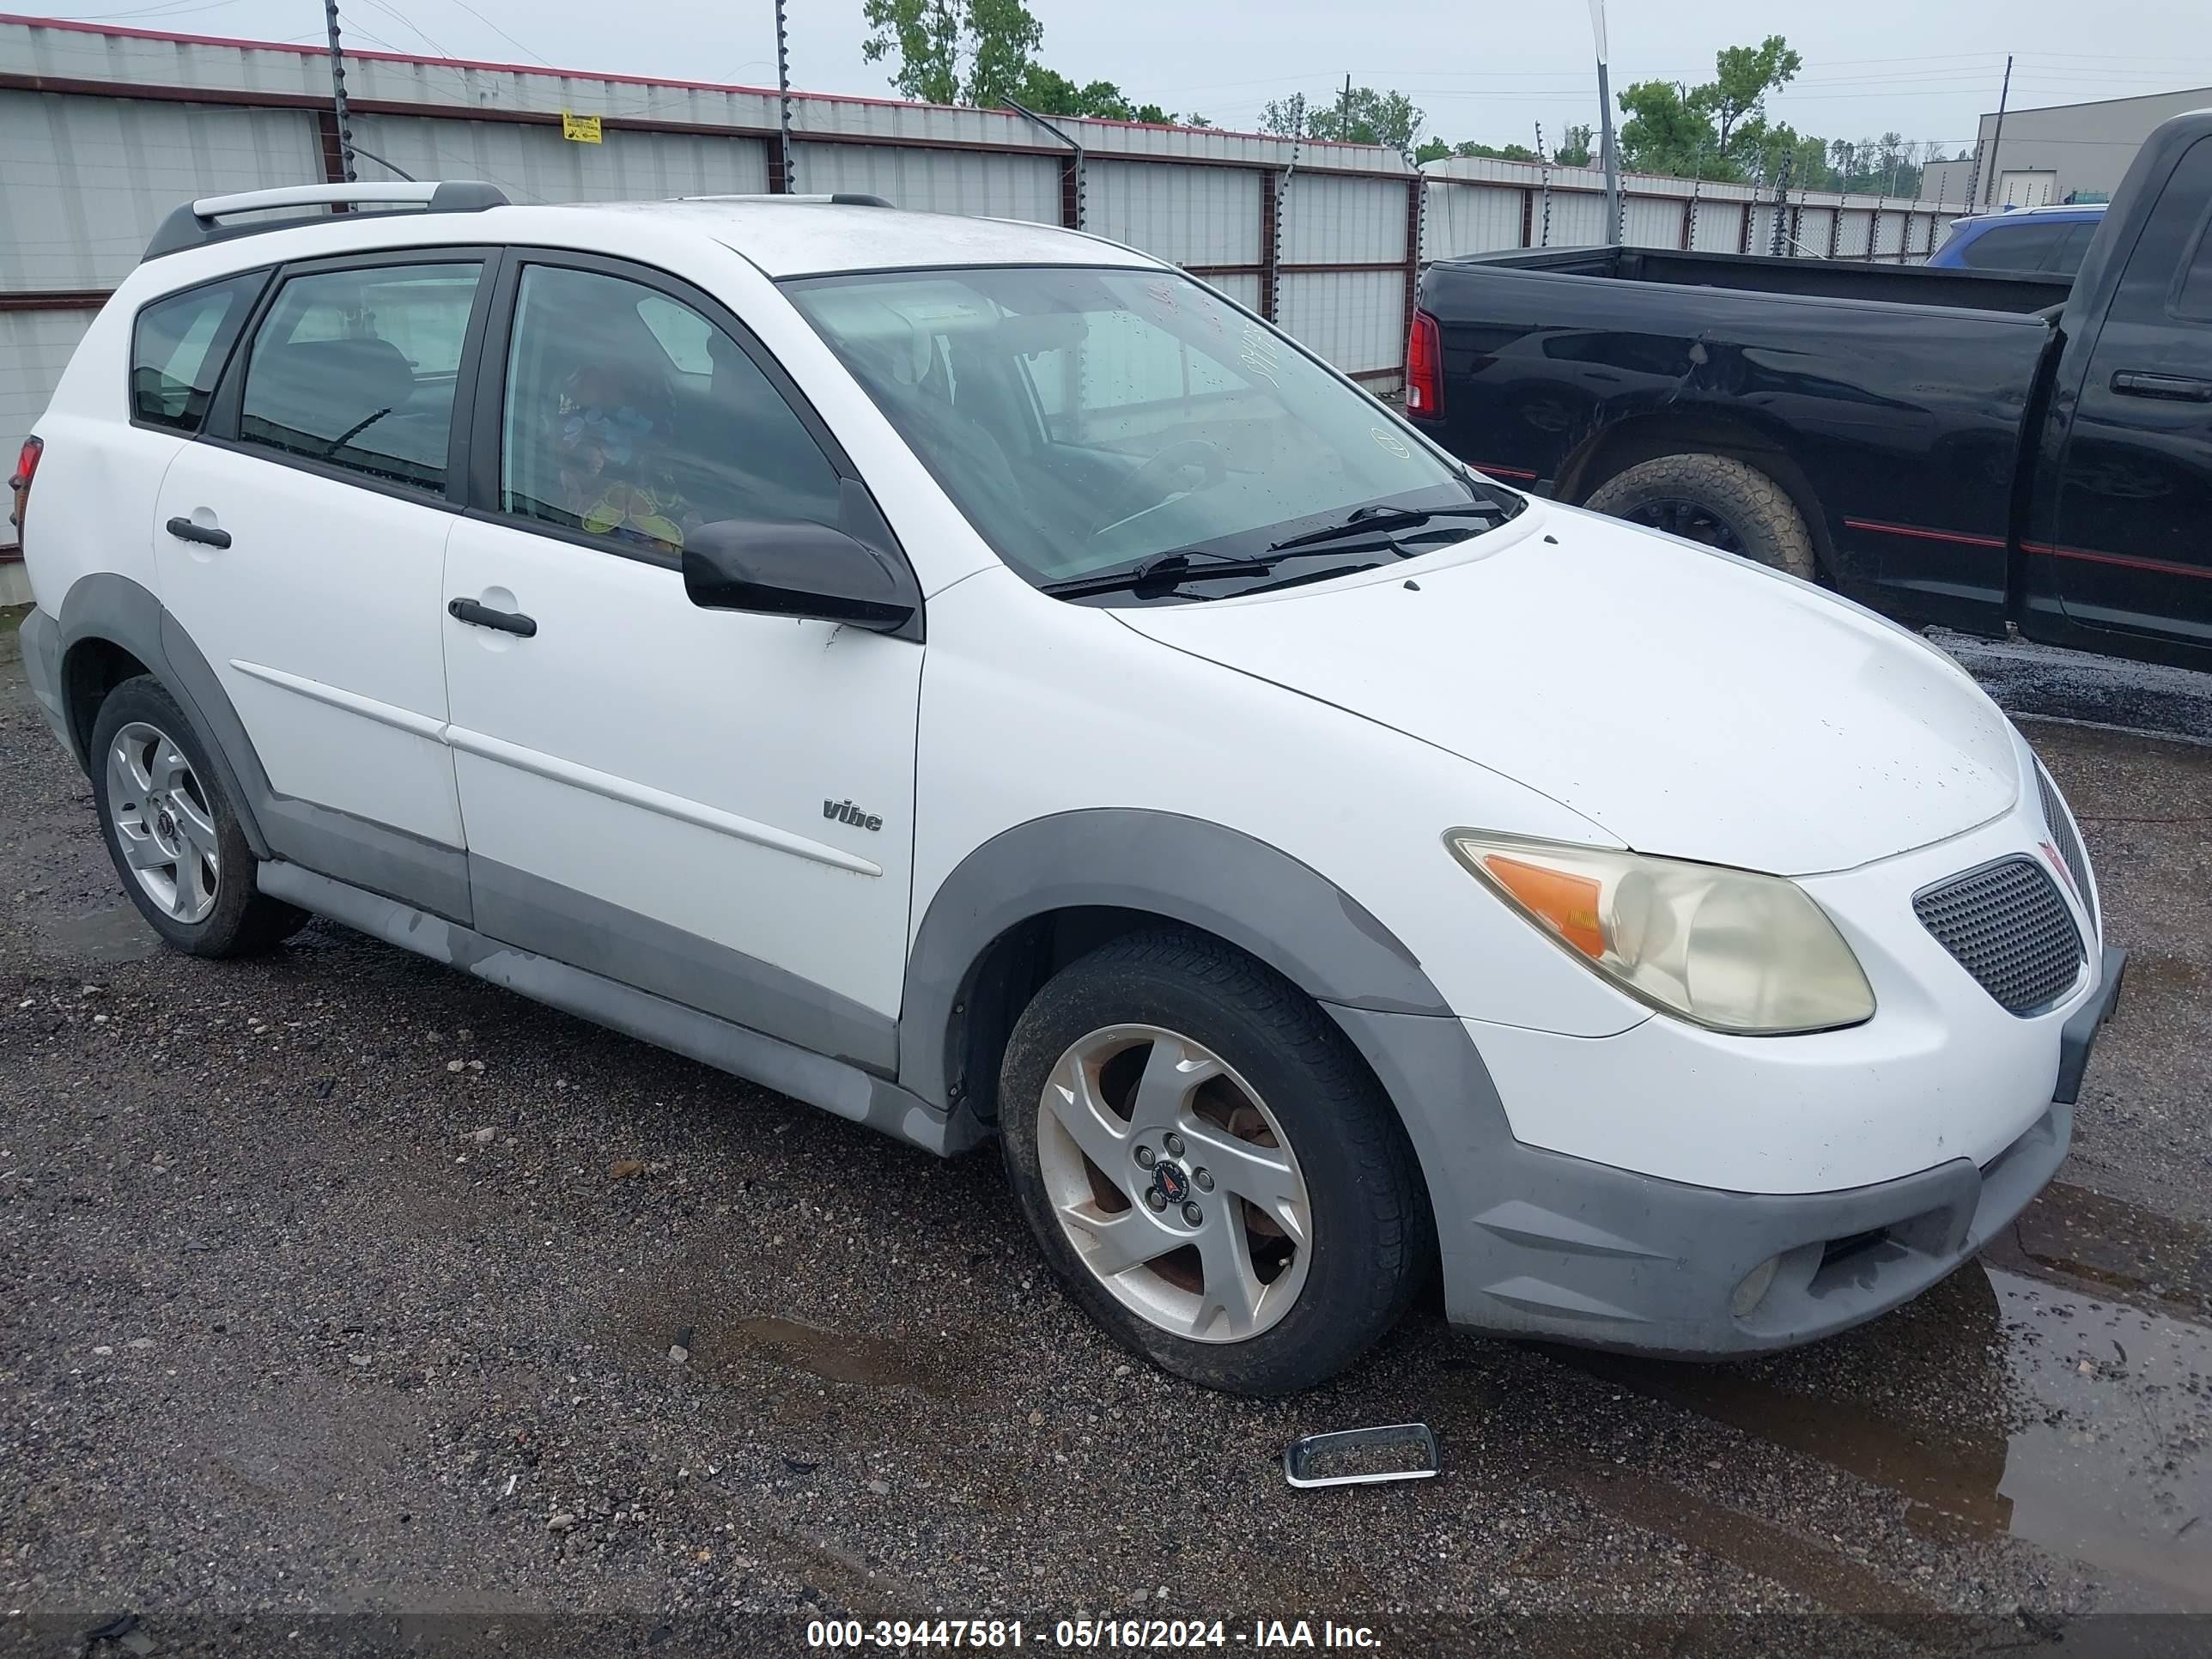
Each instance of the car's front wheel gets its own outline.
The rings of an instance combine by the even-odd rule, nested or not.
[[[100,828],[124,888],[143,915],[173,947],[211,958],[248,955],[272,948],[305,923],[306,913],[260,894],[255,884],[254,856],[197,730],[167,690],[149,675],[118,684],[101,704],[91,738],[91,779]]]
[[[1270,1395],[1311,1387],[1352,1362],[1401,1316],[1431,1258],[1431,1222],[1412,1153],[1390,1106],[1343,1036],[1297,988],[1240,952],[1200,935],[1165,931],[1124,936],[1065,968],[1040,991],[1016,1023],[1001,1070],[1000,1119],[1005,1155],[1016,1194],[1049,1262],[1074,1299],[1120,1341],[1175,1374],[1226,1391]]]

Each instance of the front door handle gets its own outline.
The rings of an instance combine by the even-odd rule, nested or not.
[[[232,538],[228,532],[219,528],[202,526],[186,517],[178,516],[168,520],[165,527],[168,533],[176,538],[218,549],[228,549],[232,544]]]
[[[2115,371],[2111,380],[2111,388],[2114,393],[2178,401],[2212,402],[2212,380],[2144,371]]]
[[[538,629],[534,619],[524,614],[495,610],[476,600],[465,598],[454,598],[448,605],[449,614],[464,623],[507,632],[525,638],[533,637]]]

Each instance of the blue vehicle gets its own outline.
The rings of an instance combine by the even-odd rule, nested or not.
[[[1926,262],[1932,266],[1996,271],[2046,274],[2070,280],[2077,270],[2091,240],[2106,211],[2106,204],[2040,207],[1962,217],[1953,221],[1950,235]]]

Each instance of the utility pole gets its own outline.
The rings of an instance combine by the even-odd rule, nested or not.
[[[1607,62],[1608,55],[1604,0],[1589,0],[1596,53],[1601,112],[1602,156],[1605,172],[1608,228],[1607,240],[1609,245],[1619,246],[1622,239],[1621,210]]]
[[[1347,72],[1340,106],[1340,124],[1338,136],[1340,139],[1348,142],[1351,137],[1351,112],[1352,77]]]
[[[334,115],[343,182],[355,183],[357,178],[345,86],[343,61],[337,0],[325,0]]]
[[[792,137],[792,101],[789,85],[787,21],[784,0],[775,0],[775,9],[780,109],[780,155],[783,193],[798,194]]]
[[[2014,60],[2008,53],[2001,90],[2000,102],[1992,134],[1984,186],[1983,202],[1984,206],[1989,205],[1997,177],[1996,161],[2008,96],[2009,79]]]

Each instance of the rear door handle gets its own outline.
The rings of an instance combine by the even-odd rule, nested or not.
[[[538,629],[534,619],[524,614],[495,610],[476,600],[457,597],[449,602],[448,610],[450,615],[465,623],[509,633],[525,638],[533,637]]]
[[[219,528],[202,526],[185,517],[179,516],[168,520],[166,526],[167,532],[176,538],[218,549],[228,549],[232,544],[232,538],[228,532]]]
[[[2110,386],[2114,393],[2179,401],[2212,402],[2212,380],[2151,372],[2123,370],[2113,373]]]

